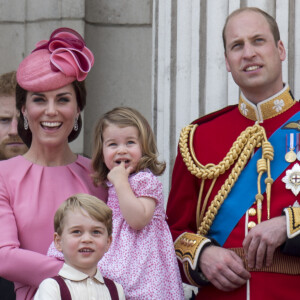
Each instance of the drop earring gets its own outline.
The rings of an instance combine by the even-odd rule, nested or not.
[[[27,130],[28,130],[29,127],[27,118],[24,116],[24,129]]]
[[[75,118],[74,127],[74,131],[78,131],[78,117]]]

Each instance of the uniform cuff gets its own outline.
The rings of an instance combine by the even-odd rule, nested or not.
[[[286,217],[287,229],[287,237],[286,241],[281,247],[281,252],[288,255],[299,256],[300,256],[300,207],[288,207],[283,210],[283,215],[284,213]]]
[[[209,282],[201,271],[199,264],[199,258],[203,250],[210,245],[214,244],[214,242],[208,238],[194,233],[185,232],[178,237],[175,241],[174,245],[177,258],[181,261],[186,276],[188,280],[192,285],[200,287],[209,283]]]
[[[284,212],[286,216],[287,230],[287,235],[288,239],[291,239],[295,237],[300,234],[300,207],[289,207],[284,209]]]

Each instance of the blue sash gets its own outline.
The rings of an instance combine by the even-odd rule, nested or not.
[[[228,196],[223,203],[217,214],[207,235],[213,238],[222,246],[225,242],[233,229],[245,213],[252,205],[255,200],[255,196],[257,193],[257,171],[256,164],[258,159],[261,158],[262,152],[261,147],[254,155],[241,173],[237,181]],[[275,181],[289,165],[289,163],[285,161],[284,157],[286,153],[286,148],[285,137],[287,133],[286,131],[281,129],[283,125],[275,131],[269,139],[269,141],[274,148],[274,159],[271,163],[272,178]],[[298,112],[289,119],[285,124],[294,121],[298,121],[300,117],[300,112]],[[261,185],[262,195],[265,191],[266,187],[264,181],[267,176],[265,173],[261,180]]]

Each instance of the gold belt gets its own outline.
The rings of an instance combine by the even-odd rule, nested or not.
[[[281,253],[279,249],[277,249],[274,253],[272,265],[269,267],[264,266],[260,269],[256,269],[254,268],[250,269],[247,265],[243,248],[229,248],[229,250],[231,250],[235,252],[239,257],[241,257],[244,263],[245,268],[249,271],[266,272],[277,273],[293,275],[299,275],[300,273],[300,257],[287,255]]]

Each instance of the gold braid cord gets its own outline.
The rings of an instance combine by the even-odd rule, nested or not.
[[[193,148],[193,136],[198,124],[192,124],[183,128],[180,135],[179,146],[182,157],[189,171],[198,178],[204,180],[209,179],[215,181],[219,176],[223,174],[233,165],[232,169],[228,177],[214,198],[207,210],[198,228],[197,234],[206,236],[218,211],[226,198],[230,192],[253,152],[256,147],[262,147],[262,157],[258,162],[257,166],[259,175],[258,178],[258,194],[255,196],[258,201],[258,208],[261,207],[262,196],[260,190],[260,180],[262,173],[267,172],[268,176],[266,180],[267,188],[268,214],[269,216],[270,201],[271,185],[273,181],[270,172],[270,162],[273,158],[273,148],[267,139],[264,128],[257,124],[253,126],[249,127],[244,130],[233,144],[231,148],[223,160],[217,165],[212,164],[202,165],[196,158]],[[201,187],[198,200],[201,201],[203,189]],[[206,202],[209,196],[210,195],[206,195]],[[207,207],[203,207],[203,212]],[[212,188],[208,191],[211,193]]]

